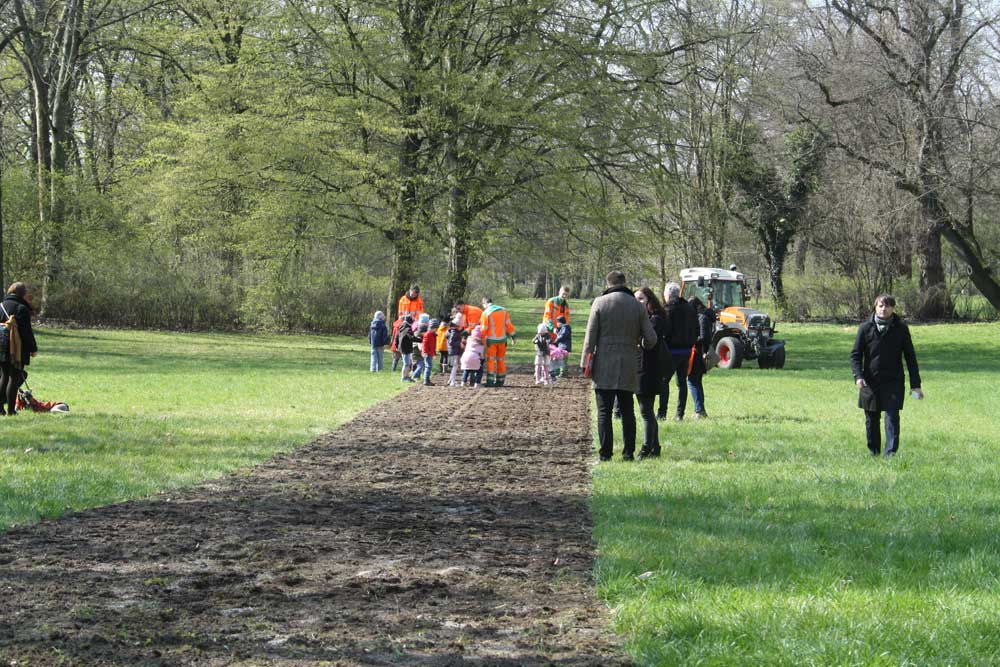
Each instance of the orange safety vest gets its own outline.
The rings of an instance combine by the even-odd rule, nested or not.
[[[414,299],[410,298],[407,293],[405,293],[399,300],[397,317],[402,317],[408,314],[413,315],[415,319],[424,312],[424,303],[422,297],[419,296]]]
[[[568,301],[564,301],[561,305],[556,303],[557,296],[546,300],[542,322],[551,322],[553,327],[557,326],[557,321],[560,316],[565,317],[567,324],[570,322],[570,311]]]
[[[483,329],[483,334],[487,345],[506,343],[511,336],[515,333],[515,329],[510,319],[508,311],[504,308],[494,305],[490,305],[483,313],[481,320],[481,325]]]
[[[465,328],[471,331],[475,326],[479,325],[483,314],[483,310],[476,306],[465,303],[461,311],[463,316]]]

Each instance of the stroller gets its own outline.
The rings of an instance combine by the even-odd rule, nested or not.
[[[34,412],[68,413],[69,409],[68,405],[64,402],[54,401],[39,401],[33,397],[32,391],[25,380],[22,388],[18,390],[18,395],[15,406],[17,411],[29,409]]]

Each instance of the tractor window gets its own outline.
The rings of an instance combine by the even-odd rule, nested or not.
[[[730,306],[735,306],[740,307],[744,306],[743,291],[743,284],[735,281],[713,281],[714,296],[713,305],[717,308],[722,308]]]

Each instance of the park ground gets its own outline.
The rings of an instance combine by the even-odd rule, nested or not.
[[[853,325],[778,325],[790,348],[783,371],[713,371],[706,380],[710,420],[664,424],[664,458],[636,463],[613,462],[594,467],[589,425],[576,411],[590,402],[583,383],[546,393],[529,386],[510,390],[535,397],[510,413],[531,424],[586,426],[584,436],[540,435],[567,448],[516,447],[506,456],[471,448],[475,438],[456,438],[453,418],[484,424],[518,402],[461,412],[461,389],[403,390],[395,376],[368,374],[363,338],[45,330],[30,382],[39,398],[69,401],[70,416],[24,415],[0,434],[0,544],[0,586],[21,587],[22,604],[1,613],[50,615],[25,636],[0,629],[0,651],[53,649],[51,664],[69,664],[88,636],[94,655],[112,655],[113,642],[139,640],[94,629],[115,618],[150,619],[175,650],[192,646],[199,664],[253,664],[279,655],[281,664],[363,664],[369,655],[390,664],[458,656],[423,645],[451,633],[484,653],[465,652],[461,664],[512,664],[534,636],[535,655],[564,665],[611,660],[617,648],[602,632],[602,614],[586,595],[594,582],[632,659],[638,664],[803,665],[995,664],[1000,658],[996,619],[1000,610],[997,441],[997,324],[913,327],[928,399],[905,406],[901,456],[889,463],[868,458],[847,363]],[[508,591],[505,576],[541,582],[524,588],[521,610],[538,609],[530,623],[495,617],[524,631],[513,640],[462,626],[477,576],[497,580],[480,590]],[[447,565],[463,553],[445,545],[430,546],[429,535],[460,528],[515,536],[510,572]],[[349,613],[295,629],[296,599],[318,601],[323,590],[348,591],[348,576],[368,598]],[[347,557],[327,588],[315,584],[322,549],[306,539],[298,546],[280,527],[294,516],[313,529],[330,520],[337,538],[323,545]],[[160,553],[187,544],[189,564],[164,573],[137,571],[125,590],[119,572],[101,561],[155,565]],[[214,543],[199,515],[259,533]],[[373,609],[382,614],[375,634],[313,640],[335,627],[367,625]],[[215,613],[203,637],[184,630],[187,614],[175,601],[196,601],[193,614]],[[405,543],[411,577],[393,571],[399,563],[362,568],[362,560],[386,557]],[[536,320],[541,304],[522,302],[512,308],[523,332]],[[400,419],[390,430],[366,434],[364,425],[388,409]],[[406,625],[393,615],[413,606],[439,626]],[[91,580],[109,584],[114,600],[88,600],[82,586]],[[523,479],[502,493],[488,483],[505,467]],[[271,561],[289,569],[260,584],[249,572]],[[244,596],[256,594],[277,611],[260,619]],[[135,539],[156,526],[171,535],[163,545]],[[373,502],[385,532],[364,521],[364,502]],[[230,503],[185,506],[178,498],[230,498]],[[86,528],[104,516],[119,528],[97,535]],[[553,591],[573,603],[531,607]],[[170,664],[171,653],[159,647],[140,655]],[[353,654],[321,654],[316,646],[352,646]],[[497,557],[505,547],[487,537],[476,540]],[[512,503],[523,520],[496,511],[497,502]],[[530,359],[526,336],[514,354],[522,364]],[[400,434],[407,446],[386,449],[378,444]],[[42,570],[52,594],[34,597]],[[335,505],[346,509],[331,520],[319,508]],[[383,492],[402,483],[406,492],[390,498]],[[252,523],[257,506],[275,513]],[[475,433],[481,426],[463,421],[458,431]],[[432,462],[411,456],[438,449]],[[75,513],[132,498],[144,500]],[[217,645],[208,638],[247,637]],[[574,318],[579,343],[585,317]],[[296,554],[274,557],[284,543]],[[548,536],[516,546],[527,534]],[[479,471],[472,460],[500,465]],[[365,530],[379,537],[365,546]]]

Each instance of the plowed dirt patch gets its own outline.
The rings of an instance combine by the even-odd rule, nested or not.
[[[592,443],[588,390],[581,380],[568,380],[553,388],[529,386],[528,376],[512,375],[509,386],[498,390],[419,386],[368,411],[316,442],[248,471],[165,496],[92,510],[0,534],[0,665],[150,666],[163,665],[608,665],[627,664],[608,626],[609,612],[593,597],[591,523],[588,505]]]

